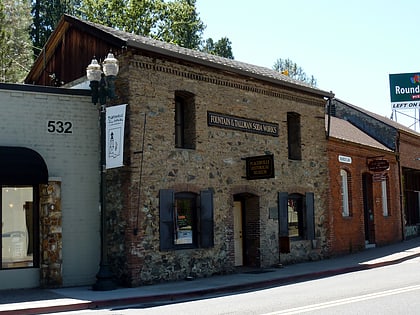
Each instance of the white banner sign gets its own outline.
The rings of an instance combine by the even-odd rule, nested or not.
[[[123,157],[124,135],[125,116],[126,108],[127,103],[122,105],[112,106],[106,108],[106,169],[114,168],[123,166]]]

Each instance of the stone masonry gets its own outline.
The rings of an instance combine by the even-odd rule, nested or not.
[[[291,254],[282,254],[280,260],[284,263],[323,258],[327,248],[327,216],[328,173],[326,150],[327,145],[324,127],[324,112],[325,100],[321,97],[265,83],[199,66],[133,54],[119,56],[121,70],[117,84],[121,101],[128,103],[126,130],[125,167],[108,172],[108,194],[109,250],[114,271],[121,283],[132,286],[184,278],[188,276],[201,277],[233,272],[233,196],[239,194],[256,197],[253,207],[258,209],[253,225],[256,233],[253,243],[252,263],[259,267],[268,267],[279,263],[278,232],[278,218],[270,216],[270,209],[277,209],[277,193],[281,191],[304,194],[313,191],[315,198],[315,241],[301,240],[291,241]],[[211,189],[214,193],[214,247],[209,249],[194,249],[170,251],[159,251],[159,189],[197,192],[203,189]],[[174,123],[175,95],[180,90],[194,95],[196,117],[195,126],[195,149],[175,149]],[[279,136],[275,137],[208,126],[206,117],[209,111],[279,124]],[[275,178],[249,181],[245,179],[245,164],[244,157],[274,154]],[[302,160],[288,160],[287,125],[287,112],[295,112],[301,116]],[[146,128],[143,132],[146,116]],[[142,175],[140,172],[142,158]]]
[[[54,180],[45,185],[41,185],[40,194],[40,234],[41,238],[40,242],[41,252],[40,256],[41,287],[57,287],[61,286],[63,282],[62,275],[62,223],[61,200],[61,182],[58,180]]]

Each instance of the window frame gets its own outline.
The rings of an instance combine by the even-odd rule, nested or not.
[[[197,205],[198,198],[197,194],[189,192],[180,192],[175,194],[174,198],[175,204],[173,213],[174,217],[174,246],[179,247],[184,247],[188,248],[193,247],[197,247],[197,228],[198,224]],[[188,210],[191,211],[191,218],[189,218],[191,225],[191,242],[187,243],[182,243],[182,237],[180,237],[181,233],[185,236],[187,235],[187,229],[183,232],[180,230],[184,227],[180,227],[181,214],[179,208],[179,203],[182,201],[189,201],[191,207],[192,208]]]
[[[196,124],[195,101],[195,95],[189,92],[183,91],[175,91],[175,108],[174,112],[175,130],[175,147],[181,149],[195,149],[196,145]]]
[[[302,156],[301,133],[301,114],[294,112],[287,112],[287,129],[288,151],[288,159],[298,161],[302,160]]]
[[[284,238],[302,240],[315,240],[315,217],[314,196],[314,192],[307,192],[303,195],[298,193],[288,194],[288,192],[278,192],[278,212],[279,226],[279,237]],[[299,236],[290,236],[289,231],[289,200],[291,199],[300,201],[301,215],[298,214],[298,219],[302,222],[298,222]],[[288,252],[288,249],[281,249],[281,252]]]
[[[390,196],[389,193],[389,177],[385,175],[385,179],[381,181],[381,187],[382,195],[381,193],[382,207],[382,213],[384,217],[387,217],[391,215],[389,209]]]
[[[342,216],[345,217],[350,217],[352,216],[351,205],[351,175],[349,171],[345,169],[341,168],[343,169],[340,169],[340,186],[341,204]]]
[[[204,190],[197,194],[193,192],[184,191],[175,193],[175,191],[171,189],[161,189],[159,193],[160,230],[159,234],[160,240],[160,250],[174,250],[183,249],[206,248],[214,247],[213,196],[213,192],[210,190]],[[194,203],[195,203],[194,225],[192,228],[192,242],[185,244],[176,244],[175,240],[176,227],[175,219],[176,209],[176,204],[177,196],[179,201],[184,198],[191,199],[195,199]]]
[[[3,230],[3,188],[32,188],[32,220],[30,223],[32,231],[32,263],[25,266],[21,265],[22,266],[17,265],[6,268],[7,267],[3,267],[3,252],[0,256],[0,270],[12,270],[16,269],[39,268],[40,266],[40,239],[39,235],[40,231],[39,214],[39,185],[32,184],[22,185],[1,184],[0,203],[0,217],[2,221],[2,225],[0,226],[0,230],[2,237],[0,241],[0,245],[1,245],[3,249],[3,235],[5,234]],[[27,252],[29,249],[29,240],[27,246]],[[30,233],[30,231],[26,231],[24,232]],[[30,236],[27,236],[28,241]],[[26,219],[25,222],[26,225]]]

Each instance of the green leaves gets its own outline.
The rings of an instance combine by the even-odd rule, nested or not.
[[[23,81],[33,62],[32,44],[30,40],[29,31],[31,23],[30,6],[28,2],[24,0],[0,0],[0,82],[19,83]]]
[[[273,66],[273,70],[279,71],[280,72],[290,77],[299,81],[301,81],[313,87],[316,87],[317,83],[317,82],[313,75],[309,76],[305,73],[303,69],[290,59],[283,59],[279,58],[279,60],[278,58]]]

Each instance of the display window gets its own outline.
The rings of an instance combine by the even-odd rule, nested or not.
[[[35,267],[38,265],[37,253],[38,243],[38,220],[38,212],[34,206],[36,191],[33,186],[2,186],[1,193],[1,207],[0,211],[2,224],[1,227],[1,243],[2,247],[1,262],[1,269],[5,269]]]

